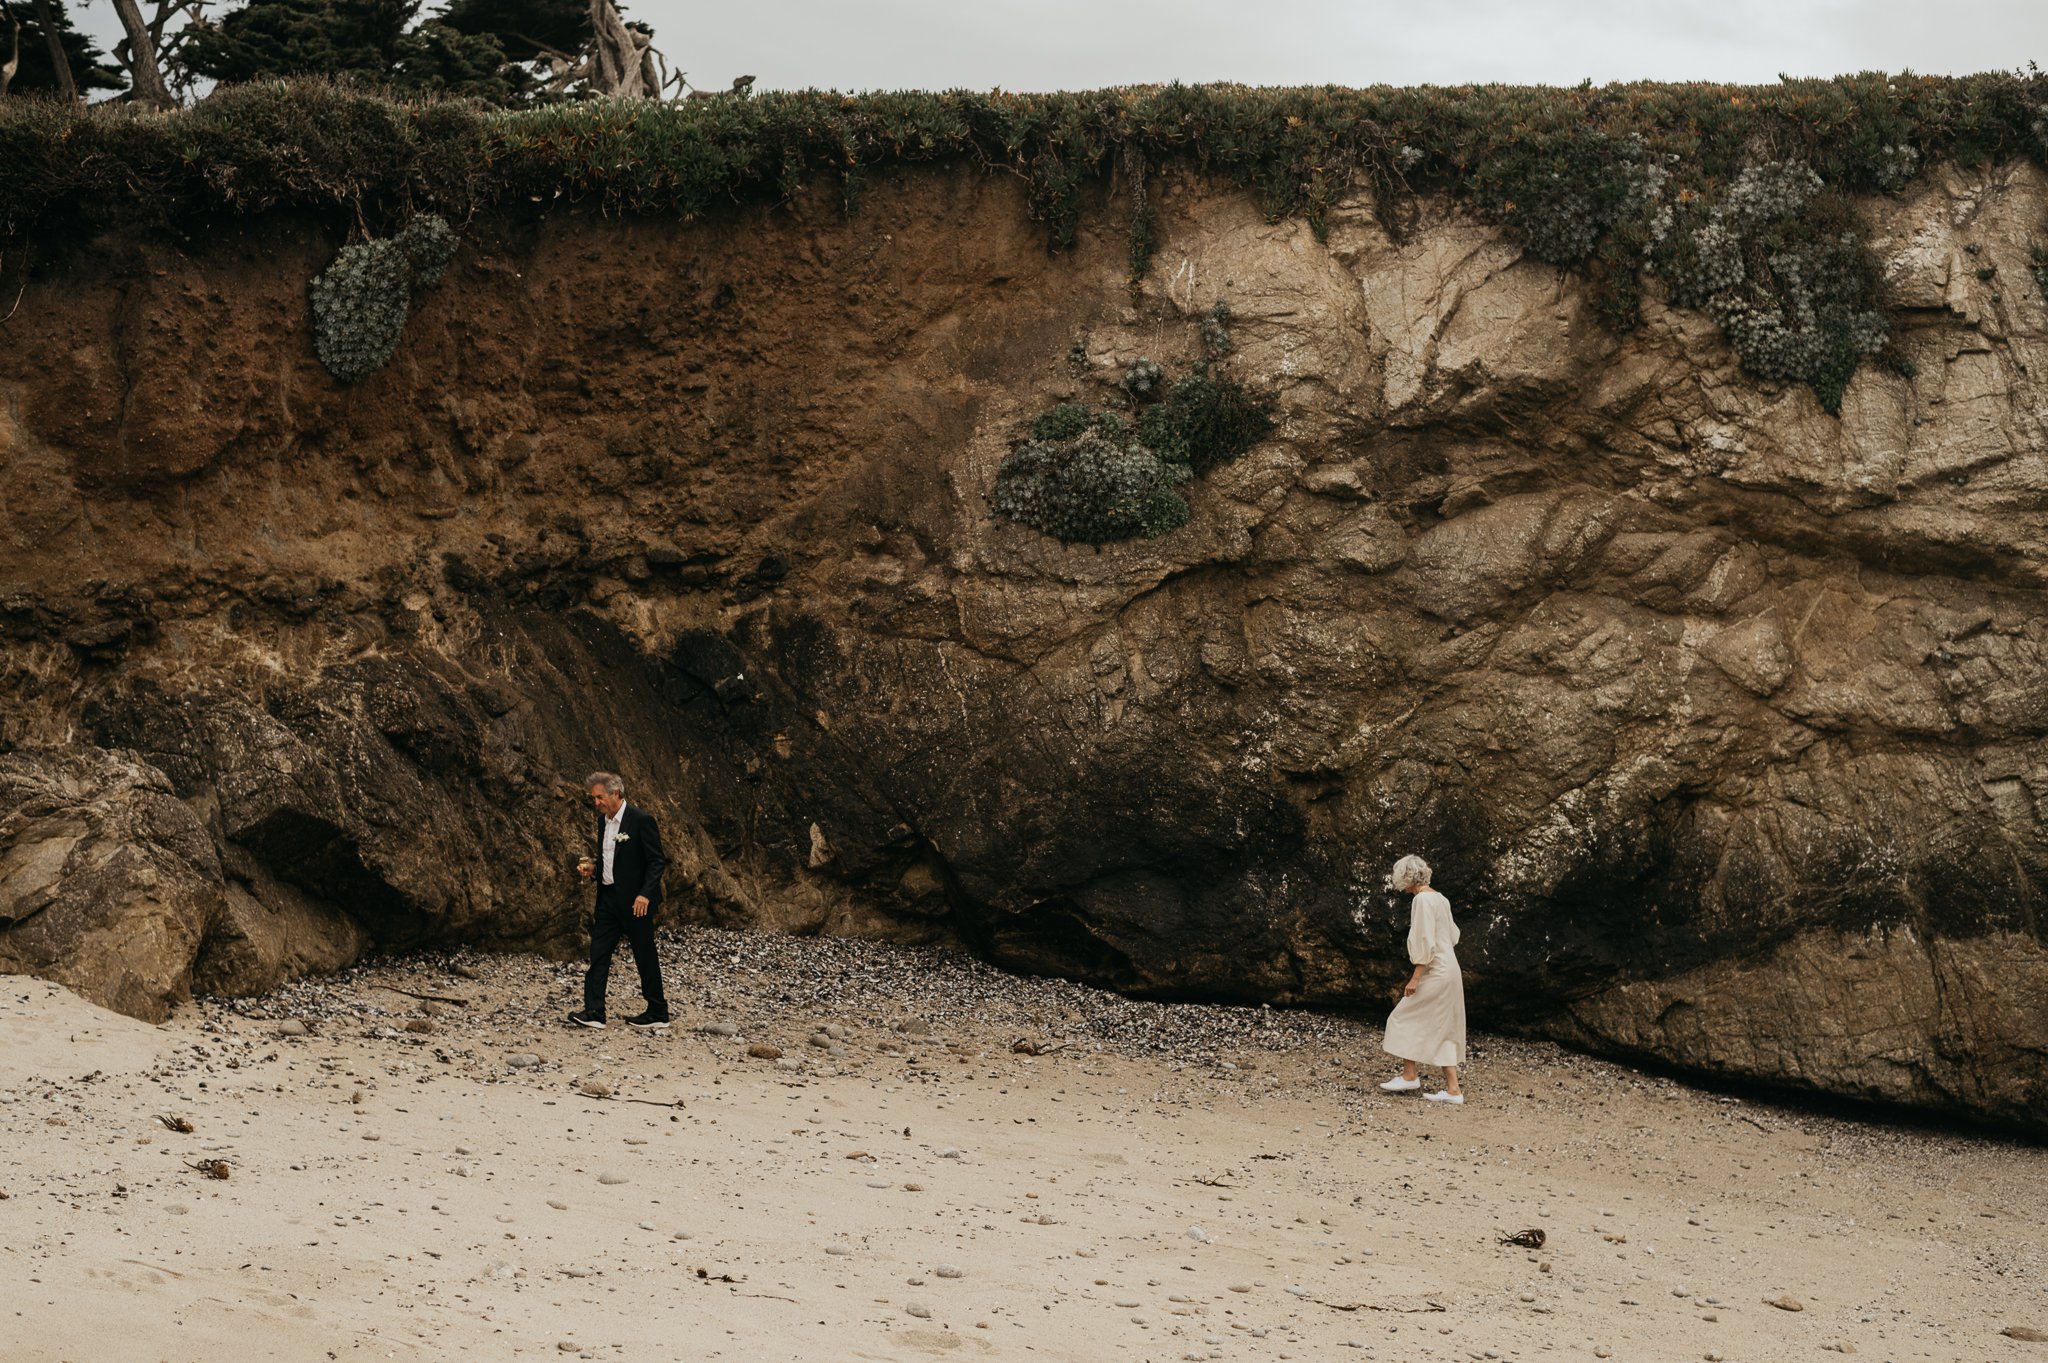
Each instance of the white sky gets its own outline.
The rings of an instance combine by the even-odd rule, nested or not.
[[[1251,84],[1444,84],[1487,81],[1558,84],[1636,79],[1770,82],[1781,74],[1830,75],[1870,70],[1955,74],[2048,62],[2048,0],[1514,0],[970,0],[627,0],[628,13],[655,26],[658,47],[701,88],[723,88],[735,74],[754,74],[759,88],[1085,89],[1125,83],[1235,81]],[[110,0],[72,0],[75,18],[109,46],[120,33]]]

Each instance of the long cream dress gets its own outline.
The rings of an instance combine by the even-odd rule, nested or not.
[[[1460,938],[1447,898],[1431,889],[1413,896],[1408,946],[1411,963],[1428,967],[1415,992],[1402,998],[1389,1017],[1382,1048],[1400,1059],[1438,1067],[1464,1063],[1466,1024],[1461,972],[1453,949]]]

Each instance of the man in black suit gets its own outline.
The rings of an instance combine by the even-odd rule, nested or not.
[[[629,1025],[644,1030],[666,1030],[670,1021],[656,948],[653,913],[662,901],[661,878],[666,865],[656,822],[650,814],[625,802],[622,777],[610,772],[595,772],[585,781],[598,818],[599,854],[582,858],[578,869],[584,877],[598,882],[583,1009],[567,1016],[571,1024],[600,1029],[606,1026],[606,992],[612,956],[622,937],[630,943],[647,1006],[640,1015],[626,1019]]]

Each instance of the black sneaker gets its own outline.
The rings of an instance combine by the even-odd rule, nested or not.
[[[607,1025],[605,1019],[601,1016],[592,1015],[585,1011],[579,1011],[568,1014],[566,1021],[570,1024],[595,1029],[604,1029]]]
[[[625,1020],[629,1026],[645,1031],[660,1031],[668,1029],[670,1025],[670,1018],[665,1011],[659,1014],[650,1009]]]

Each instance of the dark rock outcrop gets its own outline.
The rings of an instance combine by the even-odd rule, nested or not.
[[[1157,993],[1379,1007],[1399,969],[1401,909],[1379,884],[1398,853],[1428,855],[1458,910],[1474,1019],[1728,1076],[1947,1110],[2048,1131],[2048,960],[2041,919],[2048,781],[2048,307],[2023,281],[2048,189],[2031,167],[1940,172],[1867,211],[1899,305],[1901,374],[1866,366],[1833,419],[1811,395],[1741,375],[1709,322],[1649,300],[1638,331],[1605,331],[1577,279],[1528,261],[1495,230],[1424,208],[1397,240],[1362,200],[1333,210],[1326,242],[1214,187],[1167,178],[1158,193],[1165,235],[1145,297],[1129,297],[1117,230],[1048,257],[1010,186],[938,172],[877,185],[854,220],[822,201],[690,228],[556,216],[534,227],[480,225],[387,371],[342,391],[312,361],[302,289],[333,247],[280,225],[188,257],[133,239],[93,243],[31,279],[0,364],[0,441],[11,493],[0,519],[0,734],[16,791],[97,776],[0,824],[0,953],[148,1015],[186,987],[256,989],[380,944],[574,945],[584,770],[616,765],[669,828],[679,912],[773,929],[956,937],[1008,964]],[[1103,400],[1138,355],[1187,366],[1215,299],[1231,302],[1239,372],[1279,398],[1274,438],[1194,487],[1192,524],[1155,541],[1068,547],[988,515],[985,498],[1011,439],[1056,400]],[[118,950],[57,912],[95,848],[124,852],[100,922],[163,923]]]

